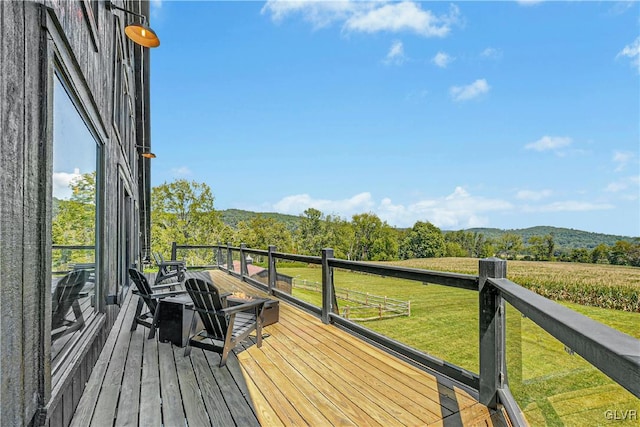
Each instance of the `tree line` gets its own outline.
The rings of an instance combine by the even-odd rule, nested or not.
[[[332,247],[336,257],[350,260],[367,261],[384,261],[402,259],[438,257],[472,257],[479,258],[497,256],[508,259],[605,263],[624,265],[640,266],[640,242],[618,241],[612,246],[602,244],[591,250],[582,248],[560,251],[556,249],[553,233],[529,237],[526,242],[516,233],[506,233],[496,239],[487,238],[484,234],[465,230],[444,232],[428,221],[417,221],[410,229],[399,229],[391,226],[373,213],[354,214],[350,220],[336,216],[326,214],[315,208],[310,208],[301,213],[298,226],[294,229],[272,217],[258,215],[247,220],[240,221],[233,227],[223,222],[214,207],[214,196],[208,184],[178,180],[152,188],[151,221],[152,250],[167,254],[172,242],[180,244],[205,245],[220,243],[230,243],[235,246],[244,243],[251,248],[265,248],[269,245],[275,245],[278,251],[309,255],[319,255],[322,248]]]

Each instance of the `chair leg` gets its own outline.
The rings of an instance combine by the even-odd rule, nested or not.
[[[259,349],[262,345],[262,322],[260,318],[258,316],[256,327],[256,337],[257,341],[256,344]]]
[[[186,342],[184,354],[185,357],[190,355],[191,349],[191,340],[195,335],[195,330],[197,322],[197,318],[198,314],[194,311],[193,314],[191,324],[189,331],[189,335]]]
[[[154,338],[156,330],[158,324],[159,314],[162,304],[159,300],[156,306],[149,334],[148,339],[150,339]]]
[[[224,367],[226,364],[226,362],[230,349],[225,345],[221,355],[221,360],[219,366],[220,367]]]
[[[138,302],[135,315],[131,326],[130,331],[135,331],[137,328],[138,322],[143,306],[143,301],[139,296],[138,298]]]

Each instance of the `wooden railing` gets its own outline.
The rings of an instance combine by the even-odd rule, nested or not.
[[[336,259],[332,249],[323,249],[320,257],[277,252],[275,246],[269,246],[268,250],[248,249],[244,244],[238,247],[218,245],[206,246],[172,245],[172,258],[176,259],[178,249],[210,248],[216,253],[216,266],[242,280],[318,315],[324,323],[333,323],[354,332],[411,360],[441,373],[478,391],[479,402],[495,410],[502,404],[514,425],[528,425],[509,388],[505,352],[505,301],[555,338],[634,395],[640,398],[640,340],[604,325],[522,287],[506,278],[507,262],[497,258],[479,259],[479,275],[459,274]],[[333,278],[333,268],[410,280],[475,291],[479,292],[479,375],[382,335],[339,315]],[[294,261],[322,266],[322,306],[318,307],[276,289],[276,260]],[[246,253],[268,258],[268,281],[267,285],[250,277],[247,271]],[[240,262],[240,272],[232,271],[234,253]]]

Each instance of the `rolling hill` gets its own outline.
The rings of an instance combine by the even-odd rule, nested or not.
[[[547,226],[537,226],[528,228],[520,229],[476,228],[467,229],[466,231],[481,233],[487,238],[497,240],[504,234],[511,233],[521,236],[524,243],[532,236],[543,236],[553,233],[556,249],[568,249],[581,248],[592,249],[602,243],[609,246],[614,245],[616,241],[621,240],[632,242],[639,238],[627,236],[604,234],[572,229]],[[249,221],[252,217],[261,216],[267,218],[272,218],[283,223],[291,231],[295,231],[301,219],[299,216],[276,213],[255,212],[236,209],[219,210],[222,221],[235,229],[240,221]],[[446,233],[447,229],[442,231]]]

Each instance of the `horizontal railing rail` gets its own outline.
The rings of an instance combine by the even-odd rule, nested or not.
[[[505,330],[505,301],[521,313],[634,395],[640,398],[640,340],[604,325],[522,287],[506,278],[506,261],[495,258],[479,260],[479,275],[461,274],[337,259],[333,255],[333,249],[323,249],[321,257],[277,252],[275,246],[263,250],[217,244],[209,246],[197,245],[216,251],[217,267],[227,271],[240,279],[319,316],[324,323],[332,323],[359,335],[369,341],[384,347],[411,362],[435,370],[475,390],[479,402],[495,410],[502,404],[514,425],[526,425],[526,421],[509,388],[506,363]],[[479,373],[474,373],[385,336],[339,315],[333,277],[333,268],[474,291],[479,293]],[[277,273],[277,260],[322,265],[322,306],[318,307],[284,292],[276,287]],[[268,257],[268,285],[249,277],[245,254],[250,253]],[[239,252],[241,269],[238,273],[223,266],[232,264],[232,252]],[[177,249],[191,249],[193,245],[174,245],[171,250],[174,257]],[[226,252],[226,261],[222,262],[223,252]]]
[[[580,356],[599,369],[636,396],[640,396],[640,344],[638,340],[615,329],[611,328],[520,286],[506,279],[488,279],[488,283],[499,291],[503,299],[524,315]]]
[[[53,264],[56,264],[56,260],[58,260],[57,265],[58,269],[52,268],[52,274],[57,275],[61,275],[66,274],[73,270],[74,268],[82,266],[82,268],[88,268],[92,262],[86,262],[89,260],[75,261],[68,260],[62,263],[54,254],[53,259]],[[95,245],[52,245],[52,251],[95,251]],[[67,265],[67,268],[61,269],[59,268]]]

